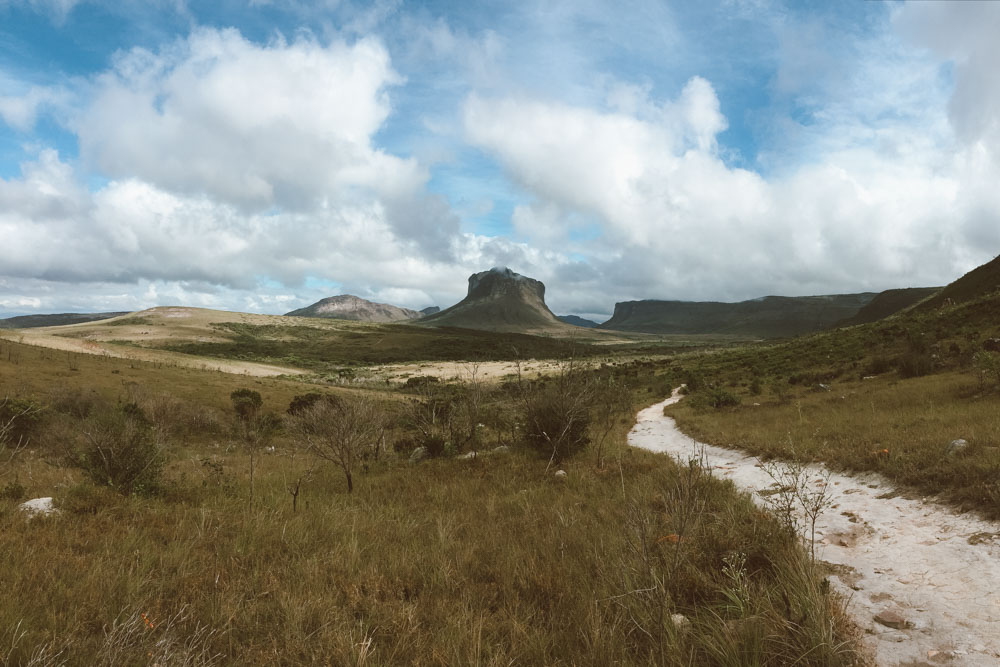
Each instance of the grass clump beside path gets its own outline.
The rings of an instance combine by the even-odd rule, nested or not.
[[[902,380],[891,376],[867,380],[832,381],[826,389],[789,389],[781,399],[772,395],[756,396],[744,392],[739,407],[718,410],[700,409],[683,401],[670,409],[682,431],[703,442],[746,450],[761,457],[796,458],[803,460],[822,460],[841,470],[874,471],[925,495],[937,495],[963,509],[977,509],[990,518],[1000,518],[1000,395],[995,391],[981,392],[976,380],[966,373],[949,372]],[[960,451],[948,451],[951,441],[964,438],[969,445]]]

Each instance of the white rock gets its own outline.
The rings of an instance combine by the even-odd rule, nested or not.
[[[554,474],[556,477],[565,478],[567,475],[566,471],[559,469],[561,470],[557,470]]]
[[[46,516],[60,513],[54,506],[52,497],[42,497],[26,501],[19,506],[19,509],[27,514],[29,518],[36,516]]]

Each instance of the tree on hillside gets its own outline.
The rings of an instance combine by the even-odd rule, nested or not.
[[[243,388],[233,391],[230,396],[237,418],[235,426],[235,433],[237,438],[249,457],[249,482],[250,486],[248,506],[252,509],[254,490],[254,476],[257,454],[268,445],[276,433],[280,423],[277,417],[269,413],[262,412],[263,401],[259,393],[253,390]]]
[[[340,399],[329,396],[325,396],[295,414],[291,419],[292,431],[299,437],[309,451],[319,458],[339,466],[345,475],[348,492],[353,492],[353,472],[357,463],[368,450],[373,450],[385,428],[385,412],[371,397],[364,396]]]

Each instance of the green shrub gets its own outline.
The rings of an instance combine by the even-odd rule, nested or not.
[[[14,445],[26,443],[34,433],[41,420],[43,407],[33,400],[11,397],[0,399],[0,445],[7,443]]]
[[[0,499],[5,500],[18,501],[24,498],[28,494],[26,489],[16,478],[13,482],[9,482],[0,489]]]
[[[584,386],[574,387],[572,382],[557,382],[531,391],[530,399],[526,400],[522,417],[525,443],[542,454],[558,461],[584,449],[589,442],[588,432],[591,420],[590,413],[589,396]]]
[[[903,378],[910,378],[923,376],[929,374],[933,369],[933,358],[925,352],[915,351],[910,351],[900,356],[897,360],[896,364],[899,375]]]
[[[233,391],[230,395],[231,402],[240,419],[246,420],[257,414],[263,404],[262,398],[259,392],[249,389],[244,388]]]
[[[159,482],[164,461],[156,435],[149,423],[133,408],[134,404],[126,404],[117,408],[107,410],[87,420],[83,425],[84,443],[83,449],[71,455],[71,462],[81,469],[89,479],[99,486],[108,486],[123,495],[154,492]]]

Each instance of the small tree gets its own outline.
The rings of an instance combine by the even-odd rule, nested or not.
[[[366,396],[347,399],[325,397],[302,410],[292,417],[292,428],[314,456],[339,466],[345,475],[348,493],[353,492],[353,472],[357,463],[365,454],[367,450],[374,449],[384,430],[384,413],[374,400]]]
[[[248,506],[252,509],[254,493],[254,477],[257,453],[268,445],[276,433],[280,423],[277,417],[271,414],[262,412],[263,401],[259,393],[253,390],[243,388],[232,392],[230,398],[237,416],[235,427],[235,434],[241,445],[249,456],[249,495]]]

